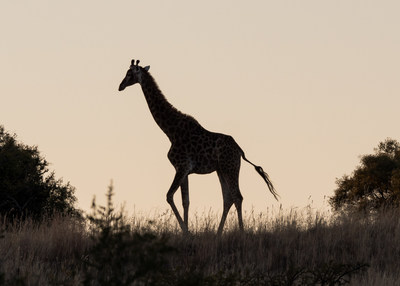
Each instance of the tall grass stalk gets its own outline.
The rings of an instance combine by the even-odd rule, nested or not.
[[[331,285],[399,285],[400,253],[400,214],[398,210],[385,211],[372,219],[355,215],[339,215],[313,210],[310,206],[303,209],[271,210],[265,213],[247,212],[244,217],[246,229],[242,234],[237,228],[237,219],[234,211],[227,219],[225,231],[220,238],[215,234],[220,216],[210,211],[193,215],[190,223],[191,235],[183,235],[175,221],[174,215],[168,210],[150,217],[144,214],[136,214],[130,218],[124,218],[133,236],[155,239],[164,237],[163,243],[175,251],[162,253],[162,262],[167,272],[159,282],[152,285],[172,285],[185,282],[187,286],[203,284],[191,284],[193,279],[206,285],[229,285],[229,281],[233,281],[238,285],[292,285],[312,283],[322,285],[324,281],[337,281]],[[4,273],[3,284],[14,285],[83,285],[85,274],[84,262],[91,255],[90,250],[95,242],[92,238],[93,232],[88,225],[75,219],[61,216],[38,224],[28,220],[15,225],[7,225],[3,219],[0,228],[5,230],[0,241],[0,274]],[[136,260],[145,255],[136,244]],[[148,253],[154,252],[151,242],[145,241]]]

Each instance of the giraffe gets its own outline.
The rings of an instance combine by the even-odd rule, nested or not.
[[[246,158],[243,151],[231,136],[219,133],[211,132],[202,127],[195,118],[181,112],[168,102],[149,72],[150,66],[139,66],[139,60],[132,60],[129,68],[119,87],[119,91],[123,91],[127,87],[138,83],[141,87],[151,113],[156,123],[169,138],[171,145],[168,155],[168,159],[174,167],[176,172],[172,183],[167,193],[167,200],[183,232],[188,233],[189,190],[188,177],[191,173],[206,174],[216,171],[221,185],[223,198],[223,211],[217,233],[221,235],[229,209],[234,204],[237,211],[239,229],[243,232],[242,207],[243,198],[239,189],[239,174],[241,158],[251,164],[264,180],[273,196],[278,200],[278,196],[267,174],[261,167],[254,164]],[[181,192],[183,209],[184,213],[182,218],[172,198],[180,186]]]

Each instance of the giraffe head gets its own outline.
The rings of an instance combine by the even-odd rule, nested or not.
[[[149,70],[150,66],[143,67],[139,66],[139,60],[137,60],[135,65],[135,60],[131,60],[131,65],[127,72],[125,77],[122,81],[119,87],[119,91],[123,90],[127,87],[133,85],[137,83],[141,83],[142,73]]]

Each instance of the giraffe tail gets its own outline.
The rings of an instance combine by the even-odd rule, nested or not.
[[[242,158],[249,163],[255,167],[255,169],[265,181],[270,191],[277,201],[278,201],[279,196],[274,187],[270,179],[268,174],[262,169],[263,168],[254,164],[246,158],[244,153],[242,150]]]

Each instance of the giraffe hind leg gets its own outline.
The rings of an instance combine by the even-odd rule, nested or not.
[[[234,203],[237,211],[239,230],[243,231],[242,206],[243,197],[240,192],[238,184],[238,178],[239,172],[238,170],[234,172],[222,173],[224,172],[218,172],[218,176],[221,184],[223,196],[223,201],[224,205],[223,208],[223,212],[220,224],[218,230],[219,235],[222,233],[224,224],[225,224],[226,218],[231,207]]]
[[[232,198],[235,205],[235,207],[237,211],[238,220],[239,230],[242,231],[243,231],[244,227],[243,228],[242,208],[243,197],[242,196],[239,188],[238,181],[238,177],[239,173],[236,174],[238,175],[232,175],[230,179],[231,179],[231,184]]]
[[[230,208],[234,203],[235,205],[238,217],[239,229],[243,232],[243,227],[242,206],[243,198],[240,192],[239,183],[240,157],[238,164],[232,164],[231,167],[226,170],[218,171],[218,177],[220,181],[222,189],[222,193],[224,202],[224,209],[222,215],[221,221],[218,230],[218,234],[221,234]]]
[[[240,231],[243,231],[244,227],[243,225],[242,210],[242,204],[243,198],[241,194],[240,193],[239,189],[238,189],[235,200],[235,205],[237,212],[238,218],[238,222]]]
[[[186,227],[188,230],[188,221],[189,203],[189,195],[188,180],[188,176],[186,176],[183,180],[180,187],[181,187],[182,203],[184,211],[184,218],[183,220]]]
[[[226,219],[226,218],[233,203],[230,190],[228,185],[226,182],[224,175],[219,171],[217,171],[218,177],[220,181],[222,191],[223,199],[223,211],[220,223],[218,229],[217,234],[221,236],[223,229]]]

